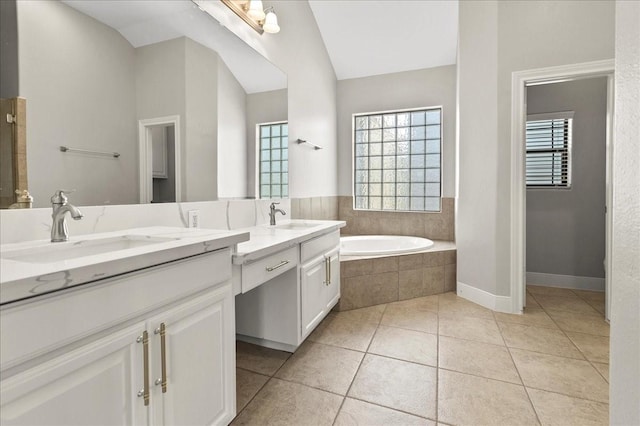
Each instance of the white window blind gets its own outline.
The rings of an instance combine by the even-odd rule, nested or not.
[[[553,188],[569,188],[571,184],[571,151],[573,112],[565,112],[561,113],[528,115],[526,127],[526,187]]]

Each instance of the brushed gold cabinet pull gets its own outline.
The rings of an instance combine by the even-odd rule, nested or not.
[[[162,393],[167,393],[167,385],[166,362],[166,328],[165,323],[161,323],[160,327],[161,347],[161,358],[162,380]]]
[[[266,267],[266,271],[269,272],[271,272],[288,264],[289,262],[289,260],[283,260],[278,264],[274,266],[268,267]]]
[[[143,356],[144,386],[142,391],[138,392],[138,396],[144,398],[144,405],[147,406],[149,405],[150,394],[149,383],[149,343],[148,332],[145,330],[141,336],[136,341],[143,344]]]

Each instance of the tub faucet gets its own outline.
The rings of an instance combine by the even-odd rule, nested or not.
[[[66,213],[69,212],[74,220],[82,219],[83,215],[78,208],[68,203],[68,199],[64,190],[57,190],[51,198],[53,212],[52,215],[53,221],[51,231],[51,242],[61,242],[69,240],[68,230],[66,222]]]
[[[280,203],[276,202],[272,202],[270,206],[270,214],[269,212],[270,220],[270,225],[275,227],[276,223],[276,212],[278,212],[282,214],[282,215],[286,215],[285,211],[281,209],[277,209],[275,206]]]

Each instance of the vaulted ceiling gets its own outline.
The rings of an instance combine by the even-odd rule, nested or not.
[[[458,26],[458,0],[308,0],[314,15],[338,79],[346,79],[448,65],[456,63],[456,57]]]

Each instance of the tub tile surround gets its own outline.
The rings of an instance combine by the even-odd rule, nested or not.
[[[341,311],[419,297],[444,293],[448,291],[455,291],[456,285],[456,256],[455,245],[449,241],[436,241],[433,247],[427,251],[419,253],[394,256],[365,258],[358,256],[341,256],[341,299],[335,309]]]
[[[559,322],[551,327],[547,321],[540,321],[542,311],[545,319],[553,318],[554,311],[539,307],[532,313],[527,309],[523,315],[498,314],[450,293],[446,293],[330,314],[318,327],[321,332],[312,334],[308,348],[298,356],[267,349],[262,356],[283,361],[279,370],[269,374],[268,382],[259,388],[265,377],[238,374],[238,387],[252,392],[247,403],[245,391],[235,424],[312,424],[317,425],[368,424],[531,424],[600,425],[608,423],[608,357],[601,349],[609,346],[598,322],[588,321],[580,333],[570,332],[571,322]],[[557,345],[539,346],[536,331],[555,339]],[[592,294],[572,293],[545,297],[588,299]],[[331,360],[348,353],[339,369],[326,368]],[[242,352],[257,353],[253,348],[244,346],[238,349],[238,360],[247,358]],[[532,329],[519,339],[513,337],[525,324]],[[481,323],[480,331],[464,334],[471,324]],[[256,371],[252,365],[242,366],[239,361],[238,368]],[[512,319],[529,317],[535,318],[518,322]],[[314,395],[313,403],[306,399],[307,394]],[[574,312],[573,316],[592,316]],[[273,392],[276,385],[281,392]]]
[[[199,228],[227,230],[266,224],[269,220],[269,205],[273,200],[221,200],[211,201],[152,204],[111,205],[99,206],[78,206],[85,217],[77,221],[67,218],[70,237],[95,233],[117,231],[125,229],[156,226],[187,227],[188,210],[199,210]],[[32,209],[0,210],[0,243],[3,244],[35,240],[45,240],[50,238],[52,208],[36,208]],[[289,212],[291,208],[290,199],[282,199],[280,207]],[[69,202],[73,205],[73,198],[71,194]]]
[[[393,212],[358,210],[353,209],[353,196],[339,196],[338,200],[339,204],[338,218],[347,222],[347,226],[343,230],[343,234],[350,235],[395,235],[416,236],[436,240],[455,241],[454,216],[455,199],[451,198],[442,198],[442,207],[441,212]]]
[[[338,196],[325,196],[323,197],[293,198],[291,200],[291,215],[292,219],[325,220],[338,220]]]

